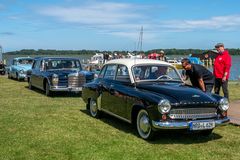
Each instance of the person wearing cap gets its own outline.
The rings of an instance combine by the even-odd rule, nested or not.
[[[168,60],[166,58],[163,50],[162,50],[158,53],[160,53],[159,60],[167,62],[166,61]]]
[[[208,69],[201,65],[197,64],[192,64],[188,58],[185,58],[181,60],[182,66],[185,71],[185,77],[186,81],[189,77],[192,84],[192,86],[200,89],[205,92],[212,92],[212,91],[214,84],[214,77],[212,73]]]
[[[219,94],[220,90],[221,86],[223,91],[224,97],[225,97],[229,99],[228,86],[228,80],[230,75],[231,61],[231,57],[228,51],[229,50],[224,49],[224,44],[222,43],[217,43],[215,46],[216,49],[218,53],[215,59],[214,64],[213,73],[215,77],[215,84],[214,88],[215,94]]]

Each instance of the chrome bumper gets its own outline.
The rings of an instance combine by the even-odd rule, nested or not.
[[[63,87],[55,86],[51,86],[50,89],[52,91],[63,91],[74,92],[78,92],[82,91],[82,87],[73,87],[75,88],[71,87]]]
[[[153,128],[158,129],[189,129],[190,127],[190,123],[192,122],[196,122],[207,121],[205,120],[200,120],[184,121],[178,121],[175,120],[171,121],[152,121]],[[226,117],[222,119],[210,119],[210,120],[215,122],[215,127],[222,125],[228,124],[230,120],[228,117]]]
[[[18,74],[19,78],[20,79],[24,79],[28,76],[26,74],[20,73]]]

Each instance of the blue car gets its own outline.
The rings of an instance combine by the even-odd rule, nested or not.
[[[82,70],[81,64],[79,59],[77,58],[53,57],[37,57],[39,58],[35,58],[33,63],[32,68],[28,73],[28,77],[29,89],[31,89],[34,87],[43,90],[47,96],[52,96],[56,92],[60,92],[64,91],[69,92],[74,92],[81,93],[82,89],[82,87],[85,83],[92,82],[94,78],[94,74],[95,73]]]
[[[7,68],[7,70],[8,78],[10,79],[14,78],[20,81],[21,80],[25,80],[27,77],[27,71],[31,69],[32,68],[33,58],[27,57],[17,57],[19,58],[14,58],[11,65]]]

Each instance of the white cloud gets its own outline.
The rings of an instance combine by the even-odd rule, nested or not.
[[[76,23],[92,25],[102,25],[126,23],[128,21],[141,18],[140,15],[134,13],[129,10],[133,7],[129,4],[115,3],[97,3],[97,4],[85,6],[73,7],[47,7],[40,10],[39,12],[44,15],[54,17],[62,21]]]
[[[144,34],[145,40],[157,38],[161,33],[176,32],[186,32],[202,30],[214,30],[229,31],[240,28],[240,15],[235,15],[221,16],[211,17],[208,19],[199,19],[193,20],[189,19],[175,20],[160,20],[156,13],[149,12],[149,8],[156,7],[160,8],[164,6],[142,5],[136,5],[129,3],[123,3],[105,2],[99,3],[97,2],[89,4],[63,7],[61,6],[50,6],[38,9],[38,13],[45,16],[52,17],[59,21],[66,23],[83,26],[96,30],[99,34],[110,34],[116,36],[124,37],[136,40],[141,26],[145,27],[144,28]],[[162,11],[161,14],[165,14]]]
[[[92,4],[71,7],[51,6],[39,9],[37,12],[45,16],[53,17],[62,22],[69,23],[82,26],[83,25],[86,27],[97,30],[98,33],[103,34],[110,34],[115,36],[126,37],[136,40],[137,39],[136,35],[139,34],[140,28],[143,24],[145,17],[142,13],[136,12],[137,7],[131,4],[123,3],[90,3]],[[146,9],[142,6],[139,6],[139,10]],[[143,25],[148,27],[148,24]],[[145,7],[148,8],[150,7]]]
[[[182,31],[180,30],[187,31],[202,29],[210,29],[226,30],[224,31],[236,29],[240,26],[240,15],[229,15],[227,16],[223,16],[211,17],[210,19],[200,20],[178,20],[166,21],[162,23],[158,24],[162,27],[169,29],[177,30]]]

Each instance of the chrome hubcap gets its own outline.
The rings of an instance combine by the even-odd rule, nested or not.
[[[90,105],[90,111],[92,115],[92,116],[96,116],[97,112],[97,105],[95,101],[93,100],[91,100]]]
[[[137,129],[139,134],[142,138],[146,139],[150,136],[151,132],[151,127],[150,120],[148,116],[148,114],[146,110],[140,110],[137,117]]]
[[[140,124],[139,125],[141,130],[145,133],[147,133],[149,131],[150,127],[149,120],[147,116],[145,115],[143,115],[140,119],[140,123],[139,121]]]

